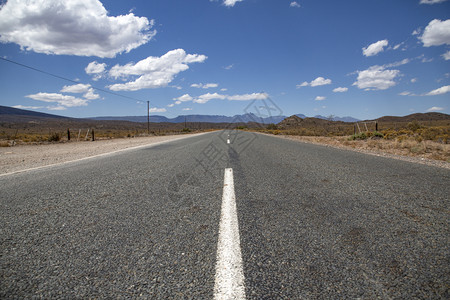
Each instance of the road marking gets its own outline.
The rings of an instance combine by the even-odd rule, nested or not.
[[[219,237],[217,251],[217,258],[214,293],[214,299],[245,299],[244,273],[243,272],[238,223],[234,186],[233,171],[231,168],[226,168],[224,175],[224,185],[222,201],[220,225],[219,226]]]
[[[227,144],[230,144],[230,141],[231,140],[227,139]]]

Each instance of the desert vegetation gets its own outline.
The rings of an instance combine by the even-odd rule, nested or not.
[[[119,121],[103,121],[85,120],[67,119],[65,120],[41,119],[37,121],[33,120],[29,121],[25,120],[17,121],[0,121],[0,147],[6,147],[21,144],[36,144],[59,143],[69,142],[70,135],[70,142],[83,141],[87,140],[92,141],[93,137],[97,140],[106,139],[125,138],[129,138],[145,136],[154,136],[182,134],[209,131],[224,128],[225,124],[203,123],[150,123],[150,129],[148,133],[147,123]]]
[[[374,121],[361,122],[361,124],[340,122],[311,118],[302,119],[295,116],[290,117],[278,124],[271,124],[254,129],[260,132],[276,135],[293,136],[304,141],[358,149],[378,151],[399,155],[414,156],[450,162],[450,116],[443,114],[417,114],[404,117],[384,117]]]

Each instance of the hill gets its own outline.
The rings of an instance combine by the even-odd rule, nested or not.
[[[432,121],[443,121],[450,120],[450,115],[442,113],[434,112],[430,112],[428,113],[417,113],[401,117],[395,116],[386,116],[376,119],[377,120],[375,121],[388,123],[393,122],[404,122],[423,121],[427,122]]]
[[[445,123],[450,120],[450,115],[442,113],[432,112],[428,113],[417,113],[401,117],[402,116],[386,116],[373,120],[366,120],[363,122],[374,121],[378,121],[379,124],[384,124],[407,123],[416,121],[419,122],[424,122]],[[301,118],[300,115],[294,115],[286,118],[277,125],[283,129],[299,127],[306,127],[320,125],[337,125],[340,123],[349,122],[341,120],[344,119],[348,120],[353,119],[351,122],[356,122],[360,121],[351,117],[339,118],[334,118],[331,120],[328,118],[319,115],[312,118],[304,117],[306,118]]]
[[[24,117],[35,118],[59,119],[71,119],[67,117],[44,113],[27,110],[10,107],[4,106],[0,106],[0,115],[2,119],[7,117],[8,116],[15,116],[16,120],[20,119],[20,117]]]

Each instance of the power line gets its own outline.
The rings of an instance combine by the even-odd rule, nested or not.
[[[1,57],[0,58],[0,59],[23,67],[54,77],[60,79],[73,83],[78,84],[80,84],[80,82],[61,76],[52,73],[27,65]],[[93,89],[98,91],[120,97],[125,98],[129,100],[138,101],[144,103],[145,101],[131,97],[112,92],[107,90],[90,85]]]

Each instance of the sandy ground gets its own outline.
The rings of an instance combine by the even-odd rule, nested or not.
[[[28,169],[35,168],[77,160],[93,156],[122,150],[134,147],[149,145],[159,142],[189,137],[195,134],[186,134],[184,135],[161,136],[100,140],[94,142],[90,141],[71,142],[39,145],[22,145],[11,147],[0,147],[0,174],[4,174],[23,171]]]

